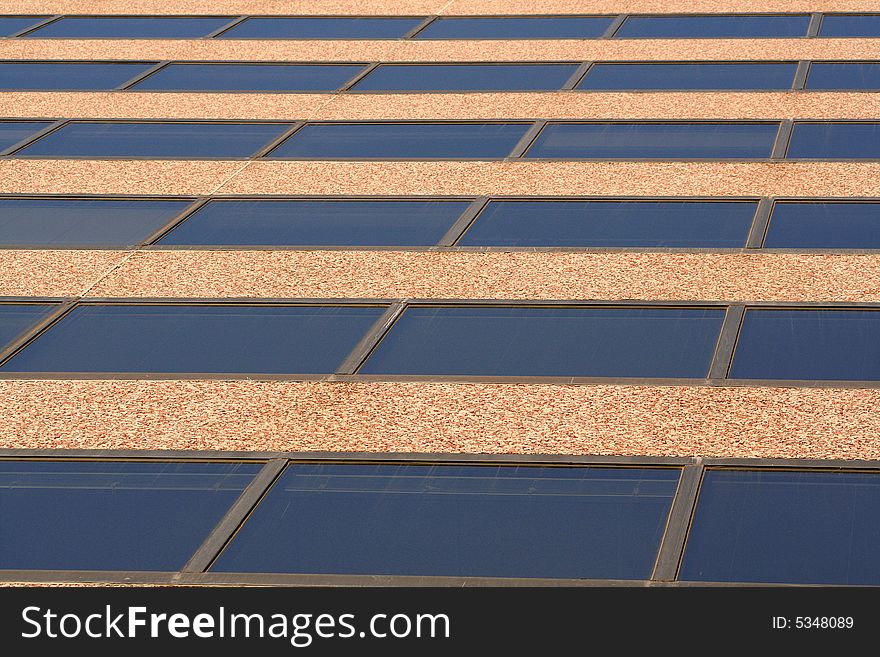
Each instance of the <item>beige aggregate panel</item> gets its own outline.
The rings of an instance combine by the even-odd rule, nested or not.
[[[763,196],[880,196],[880,163],[868,162],[566,162],[515,161],[475,162],[454,161],[429,162],[260,161],[253,163],[221,187],[220,192],[226,194],[272,194],[483,195],[575,195]]]
[[[385,298],[539,299],[607,299],[876,302],[880,300],[880,255],[709,254],[657,253],[473,253],[379,251],[150,251],[137,253],[98,284],[89,294],[102,297],[150,296],[168,297]]]
[[[549,40],[372,41],[220,40],[91,40],[35,39],[0,39],[0,59],[56,59],[161,61],[165,60],[240,61],[406,62],[507,61],[598,61],[725,60],[788,60],[809,59],[866,60],[877,59],[880,48],[880,39],[850,38],[826,39],[705,39]]]
[[[877,12],[876,4],[868,0],[454,0],[444,9],[443,14],[453,15],[484,14],[597,13],[603,14],[612,13],[722,13],[777,12],[786,13],[854,11]]]
[[[83,292],[112,268],[123,260],[127,252],[115,251],[75,250],[0,250],[0,296],[74,296]]]
[[[616,386],[563,386],[498,384],[163,381],[41,381],[5,380],[0,382],[0,448],[265,450],[572,454],[859,459],[880,459],[879,389]]]
[[[242,14],[289,15],[427,15],[438,13],[450,0],[212,0],[209,4],[202,0],[102,0],[98,3],[93,0],[7,0],[4,4],[4,13],[41,14],[134,14],[229,15],[234,16]]]
[[[0,158],[0,193],[11,194],[144,194],[189,195],[210,194],[237,172],[245,168],[248,163],[235,161],[113,160],[55,160]]]

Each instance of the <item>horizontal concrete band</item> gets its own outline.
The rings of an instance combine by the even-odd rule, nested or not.
[[[541,299],[786,301],[801,302],[880,302],[880,255],[723,254],[699,253],[466,253],[355,251],[146,251],[135,253],[104,251],[8,251],[0,251],[0,296],[63,296],[86,295],[99,297],[336,298]]]
[[[880,459],[879,389],[571,386],[492,384],[169,381],[40,381],[0,380],[0,448],[15,448],[240,450],[578,454],[854,459]]]
[[[110,60],[293,61],[350,62],[580,61],[739,60],[797,60],[801,59],[870,60],[880,58],[880,38],[867,38],[779,39],[696,39],[572,40],[392,41],[198,40],[104,40],[0,39],[0,59],[45,59]]]
[[[355,195],[536,195],[581,196],[585,195],[686,196],[880,196],[880,162],[701,162],[431,161],[346,162],[338,161],[257,161],[250,162],[171,160],[28,160],[0,159],[0,194],[159,194],[196,195],[217,193],[237,195],[254,194]]]
[[[723,120],[752,119],[875,119],[880,116],[880,93],[782,92],[588,92],[566,91],[538,93],[317,94],[156,93],[117,91],[113,92],[0,92],[0,116],[9,118],[150,119],[305,120],[434,120],[535,118],[566,119],[719,119]]]
[[[766,12],[876,11],[876,3],[869,0],[541,0],[319,0],[214,0],[210,4],[200,0],[103,0],[98,4],[91,0],[8,0],[4,5],[4,13],[47,14],[67,13],[134,14],[197,14],[218,15],[246,13],[267,14],[360,15],[455,14],[532,14],[549,13],[576,14],[705,12],[709,13]]]

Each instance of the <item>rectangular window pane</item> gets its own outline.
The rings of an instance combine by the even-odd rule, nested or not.
[[[878,585],[880,580],[880,476],[876,473],[840,472],[709,470],[704,475],[680,574],[682,580],[800,584]]]
[[[523,376],[703,377],[707,374],[724,315],[724,309],[561,307],[409,307],[380,343],[360,370],[364,374],[385,374]]]
[[[334,245],[393,246],[426,246],[435,244],[468,206],[469,202],[406,201],[229,201],[210,201],[160,240],[157,244],[170,245],[231,246],[239,245],[260,246],[311,246]]]
[[[152,64],[91,63],[43,62],[2,62],[0,66],[0,90],[111,90],[150,68]]]
[[[48,18],[48,16],[2,16],[0,19],[0,36],[8,36],[15,34]]]
[[[172,91],[274,91],[288,92],[309,91],[332,91],[338,89],[364,69],[364,65],[301,65],[225,64],[170,64],[136,84],[130,89],[143,90]]]
[[[819,37],[880,37],[880,14],[845,15],[824,14],[819,33]]]
[[[805,37],[810,19],[809,15],[682,15],[678,16],[633,16],[627,17],[620,29],[614,34],[615,38],[754,38]]]
[[[136,39],[171,38],[184,39],[202,37],[231,22],[234,17],[124,17],[91,16],[87,17],[64,17],[26,35],[26,38],[115,38]]]
[[[559,17],[469,17],[437,18],[413,38],[420,39],[577,39],[601,37],[613,22],[614,17],[557,16]]]
[[[704,202],[560,201],[491,201],[458,243],[463,246],[481,246],[648,247],[734,248],[744,247],[757,204],[750,202]]]
[[[880,203],[857,203],[835,202],[819,203],[775,202],[764,246],[768,248],[880,249]]]
[[[797,63],[660,63],[638,64],[603,64],[593,64],[585,77],[576,87],[582,90],[749,90],[790,89],[797,67]]]
[[[535,91],[560,89],[578,68],[577,64],[452,64],[448,65],[384,65],[380,66],[354,85],[353,90],[358,91]]]
[[[0,150],[3,150],[18,143],[31,136],[37,132],[51,125],[51,122],[4,121],[0,121]]]
[[[679,476],[678,469],[418,465],[290,464],[214,565],[213,571],[405,575],[644,579],[650,576]]]
[[[790,159],[830,158],[851,159],[880,159],[880,123],[795,123],[786,157]]]
[[[508,155],[531,125],[526,123],[506,124],[470,124],[410,123],[354,123],[350,124],[307,124],[269,153],[268,157],[306,159],[344,159],[351,158],[374,159],[447,158],[502,158]]]
[[[204,123],[69,123],[15,154],[38,157],[121,157],[174,158],[249,157],[290,128],[287,124],[266,123],[238,124]]]
[[[398,39],[420,24],[424,19],[420,17],[360,17],[352,18],[296,17],[286,18],[273,17],[269,18],[249,18],[221,34],[216,38],[225,39]]]
[[[77,307],[0,368],[12,372],[142,372],[165,373],[276,373],[331,374],[384,311],[381,307],[306,306],[168,305],[120,305],[87,305]]]
[[[880,312],[871,310],[779,310],[749,309],[746,313],[738,341],[730,374],[730,378],[801,380],[880,380]]]
[[[0,351],[58,308],[58,304],[28,304],[0,303]]]
[[[874,62],[863,62],[859,63],[812,63],[806,83],[806,89],[846,90],[850,89],[869,90],[880,90],[880,63]]]
[[[175,571],[184,565],[261,468],[260,464],[232,463],[101,462],[0,461],[0,569]]]
[[[778,128],[778,124],[693,123],[689,124],[599,123],[551,123],[544,128],[525,154],[525,158],[565,158],[570,159],[591,158],[656,159],[672,158],[695,159],[766,158],[770,156]]]
[[[89,246],[114,247],[131,247],[137,245],[181,213],[193,201],[189,200],[137,200],[31,199],[0,198],[0,244],[20,246],[57,247]]]

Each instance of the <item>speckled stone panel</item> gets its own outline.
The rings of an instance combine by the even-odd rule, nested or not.
[[[113,267],[124,259],[126,253],[119,251],[72,250],[8,250],[0,249],[0,296],[42,296],[55,297],[79,295],[104,275]]]
[[[880,196],[880,163],[874,162],[590,162],[545,161],[467,162],[459,161],[425,162],[261,161],[253,163],[222,186],[220,192],[226,194],[271,194],[484,195],[574,195],[767,196]]]
[[[751,93],[733,92],[612,93],[567,91],[563,92],[544,93],[370,94],[338,94],[317,113],[318,118],[337,120],[394,119],[503,119],[513,117],[533,117],[563,119],[770,119],[791,118],[838,119],[870,119],[880,116],[880,93],[766,92]]]
[[[95,296],[338,298],[572,299],[736,300],[880,302],[880,255],[601,253],[338,251],[151,251],[137,253],[90,291]]]
[[[248,163],[227,161],[119,160],[56,160],[0,159],[0,193],[13,194],[172,194],[187,195],[210,194],[237,172],[245,168]]]
[[[855,459],[880,459],[880,389],[729,387],[566,386],[506,384],[260,382],[248,381],[74,381],[4,380],[0,382],[0,447],[11,448],[243,450],[578,454]]]
[[[347,15],[428,15],[436,13],[448,4],[449,0],[217,0],[207,3],[203,0],[104,0],[98,3],[94,0],[7,0],[4,4],[3,13],[40,14],[133,14],[227,15],[252,14],[279,15]]]
[[[31,118],[105,118],[268,120],[392,120],[545,118],[564,119],[753,119],[807,118],[818,119],[870,119],[880,116],[880,94],[869,93],[771,92],[748,93],[728,92],[615,93],[566,91],[550,93],[339,94],[264,94],[85,92],[0,92],[0,116]]]
[[[486,14],[520,14],[625,13],[725,13],[780,12],[788,13],[803,12],[862,11],[866,12],[877,11],[876,4],[868,0],[613,0],[452,0],[441,13],[449,15]]]
[[[880,39],[849,38],[829,39],[675,39],[595,40],[371,41],[222,40],[122,40],[0,39],[0,59],[56,59],[161,61],[165,60],[240,61],[406,62],[475,61],[598,61],[729,60],[876,59],[880,50]]]
[[[149,119],[246,120],[277,119],[289,121],[316,118],[318,109],[333,99],[331,94],[170,93],[121,92],[0,92],[0,116],[31,118],[82,118]]]

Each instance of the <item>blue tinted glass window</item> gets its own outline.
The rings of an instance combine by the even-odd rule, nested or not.
[[[830,158],[855,159],[880,159],[880,123],[795,123],[787,155],[789,159]]]
[[[309,159],[380,158],[402,159],[413,158],[501,158],[507,156],[529,128],[531,124],[498,124],[354,123],[350,124],[307,124],[269,153],[268,157]]]
[[[680,574],[682,580],[807,584],[880,585],[880,478],[877,473],[710,470],[704,476]]]
[[[231,22],[232,17],[120,17],[95,16],[91,17],[64,17],[26,35],[26,38],[174,38],[182,39],[202,37]]]
[[[664,247],[744,247],[755,211],[755,203],[741,202],[701,202],[545,201],[491,201],[480,214],[458,243],[463,246]]]
[[[764,244],[765,248],[829,248],[880,249],[880,203],[814,203],[776,202]]]
[[[269,18],[249,18],[221,34],[216,38],[227,39],[393,39],[400,38],[420,24],[424,19],[420,17],[368,17],[346,18],[300,17],[284,18],[273,17]]]
[[[111,90],[149,68],[151,64],[86,63],[11,62],[0,63],[0,89],[5,90]]]
[[[3,150],[20,142],[52,124],[48,122],[5,121],[0,121],[0,150]]]
[[[183,463],[0,461],[0,569],[174,571],[185,564],[260,469],[258,464],[228,463]]]
[[[824,14],[819,33],[819,37],[880,37],[880,14],[854,15],[844,15]]]
[[[328,465],[291,464],[215,563],[213,571],[464,576],[644,579],[650,576],[679,476],[677,469],[551,468],[542,467],[421,465]]]
[[[185,91],[332,91],[341,87],[363,69],[364,65],[292,65],[204,64],[169,64],[130,88],[140,90]]]
[[[683,124],[601,123],[577,124],[573,123],[547,124],[525,154],[525,158],[629,158],[633,159],[692,158],[724,159],[731,158],[765,158],[770,156],[778,128],[777,124],[713,124],[705,123]]]
[[[354,85],[353,90],[360,91],[519,91],[559,90],[577,69],[577,64],[534,64],[488,65],[466,64],[462,65],[382,65]]]
[[[845,90],[849,89],[880,90],[880,63],[863,62],[865,63],[815,63],[811,64],[805,88],[812,89],[838,89]]]
[[[399,246],[434,245],[441,238],[469,204],[465,202],[411,201],[211,201],[160,240],[158,244],[187,245],[272,245],[276,246],[299,245],[314,246],[331,245]]]
[[[880,380],[880,312],[868,310],[766,310],[750,309],[746,313],[738,341],[730,374],[730,378],[804,380]]]
[[[50,304],[22,304],[0,303],[0,350],[31,328],[53,311],[57,309],[58,305]]]
[[[722,309],[477,307],[411,307],[405,311],[359,371],[366,374],[478,375],[489,376],[566,376],[667,377],[704,377],[707,373],[724,314]]]
[[[48,18],[47,16],[0,16],[0,36],[10,36],[38,23]]]
[[[682,16],[633,16],[627,17],[620,29],[614,34],[615,38],[750,38],[773,37],[805,37],[810,19],[810,15],[756,15],[752,16],[740,15],[684,15]]]
[[[594,64],[576,88],[584,90],[697,90],[701,89],[716,90],[786,89],[791,87],[797,67],[796,63],[708,63],[704,64],[662,63],[644,64]]]
[[[40,157],[142,157],[163,158],[248,157],[289,129],[289,125],[269,123],[256,124],[184,123],[69,123],[35,142],[16,154]]]
[[[597,17],[561,16],[557,17],[485,17],[438,18],[417,34],[415,39],[545,39],[552,38],[571,39],[592,38],[601,37],[613,21],[613,17]]]
[[[181,213],[192,201],[52,199],[26,199],[0,198],[0,244],[23,246],[91,246],[128,247],[137,245]]]
[[[89,305],[77,307],[0,368],[5,371],[81,372],[238,373],[332,373],[385,309],[377,307],[288,307],[256,306]]]

